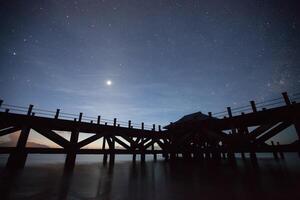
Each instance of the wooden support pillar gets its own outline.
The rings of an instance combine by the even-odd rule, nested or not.
[[[110,152],[110,156],[109,163],[111,165],[113,165],[115,161],[115,142],[114,138],[111,138]]]
[[[245,159],[245,153],[243,152],[241,152],[241,156],[244,161]]]
[[[298,140],[300,140],[300,120],[299,119],[295,119],[294,122],[294,126],[298,136]],[[300,143],[298,149],[299,149],[298,154],[300,158]]]
[[[142,150],[141,156],[140,160],[141,158],[141,162],[145,162],[145,155],[144,148],[140,149]],[[144,122],[142,122],[141,125],[141,129],[144,130]],[[144,139],[142,136],[141,141],[142,145],[143,143]]]
[[[251,150],[250,155],[250,159],[253,164],[257,164],[257,159],[256,154],[254,150]]]
[[[29,135],[30,131],[30,128],[28,127],[23,127],[21,131],[20,135],[18,139],[17,145],[14,151],[10,154],[6,165],[8,168],[17,169],[24,168],[26,161],[27,158],[26,145]],[[28,111],[27,112],[27,116],[31,116],[33,107],[33,105],[29,105]]]
[[[153,153],[153,158],[155,162],[157,159],[157,154],[155,153]],[[155,149],[154,148],[154,144],[151,145],[151,150],[154,151]]]
[[[107,153],[104,153],[103,156],[103,164],[105,165],[107,162],[107,156],[108,158]],[[106,142],[106,137],[103,137],[102,151],[103,150],[105,150],[106,146],[105,148]]]
[[[279,154],[281,158],[281,159],[285,159],[284,154],[282,150],[279,150]],[[277,147],[280,148],[280,144],[281,143],[277,142]]]
[[[79,136],[79,132],[77,131],[73,131],[71,134],[70,143],[70,147],[68,147],[67,152],[66,158],[65,161],[65,169],[68,170],[72,170],[74,168],[76,160],[77,148],[77,144]]]
[[[275,160],[278,160],[278,156],[276,150],[275,151],[275,146],[273,141],[271,141],[272,146],[273,150],[273,155]]]
[[[133,141],[134,141],[132,137],[132,142],[130,142],[130,146],[133,152],[132,158],[133,162],[136,162],[136,148]]]

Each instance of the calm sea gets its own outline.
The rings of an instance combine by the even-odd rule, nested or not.
[[[253,165],[248,158],[244,161],[238,158],[235,166],[224,160],[220,162],[205,161],[201,162],[187,161],[166,162],[161,159],[155,162],[152,160],[152,156],[148,156],[146,164],[142,164],[138,161],[134,164],[129,156],[118,156],[114,166],[103,165],[101,161],[101,156],[78,156],[76,167],[72,173],[63,171],[63,166],[64,156],[49,155],[37,155],[29,156],[26,166],[23,170],[13,172],[9,171],[4,168],[7,157],[5,154],[0,156],[0,199],[85,199],[90,200],[94,199],[109,200],[125,199],[132,200],[151,200],[155,199],[168,200],[217,199],[234,199],[238,200],[243,199],[295,199],[300,200],[300,158],[295,154],[286,154],[286,160],[275,161],[271,156],[264,156],[259,158],[258,165]]]

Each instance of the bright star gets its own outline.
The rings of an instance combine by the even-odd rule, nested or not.
[[[106,85],[110,86],[111,84],[112,86],[112,81],[111,80],[107,80],[106,83]]]

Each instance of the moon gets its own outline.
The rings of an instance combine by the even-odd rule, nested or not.
[[[107,80],[106,83],[106,85],[110,86],[111,84],[112,86],[112,81],[111,80]]]

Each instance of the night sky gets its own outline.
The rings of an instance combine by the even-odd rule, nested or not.
[[[277,97],[284,91],[295,93],[300,91],[300,22],[299,13],[300,7],[298,1],[254,1],[216,1],[212,0],[202,1],[154,1],[150,0],[122,1],[111,1],[107,0],[97,1],[86,0],[78,1],[31,0],[17,1],[10,0],[0,2],[0,96],[7,103],[27,106],[32,103],[37,107],[53,110],[60,108],[66,112],[77,113],[82,112],[93,117],[99,114],[110,119],[116,117],[124,121],[131,119],[135,122],[155,123],[164,125],[179,118],[183,115],[198,111],[209,112],[223,111],[228,106],[236,107],[247,104],[249,100],[262,100]]]

